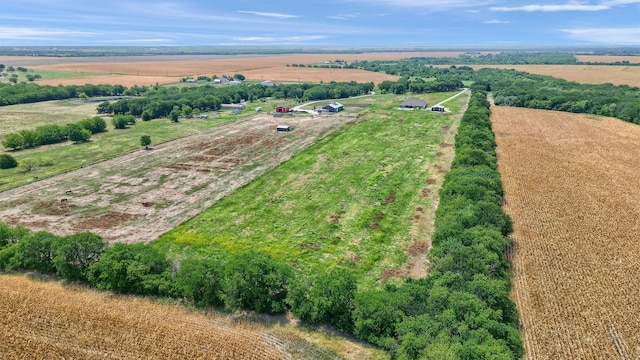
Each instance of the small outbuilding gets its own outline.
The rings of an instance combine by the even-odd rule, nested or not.
[[[259,84],[266,87],[271,87],[275,86],[275,83],[271,81],[264,81]]]
[[[341,103],[335,102],[334,102],[324,106],[323,105],[323,109],[328,111],[329,112],[338,112],[343,110],[344,108],[344,107]]]
[[[275,112],[278,113],[289,113],[290,111],[290,110],[289,106],[278,106],[275,108]]]
[[[431,107],[431,111],[436,112],[445,112],[445,107],[440,105],[436,105]]]
[[[291,126],[287,125],[278,125],[276,130],[279,132],[286,132],[291,131]]]
[[[243,104],[221,104],[221,110],[243,110],[247,107]]]
[[[413,98],[410,98],[406,100],[398,107],[401,109],[424,109],[427,107],[427,103],[425,100]]]

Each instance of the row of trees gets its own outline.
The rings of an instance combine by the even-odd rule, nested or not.
[[[69,140],[77,143],[86,141],[94,134],[106,131],[106,123],[103,118],[96,116],[97,117],[87,118],[74,123],[63,126],[53,124],[40,126],[33,130],[23,130],[5,135],[2,141],[4,147],[16,150],[30,148],[42,145],[53,144]]]
[[[0,83],[0,106],[29,103],[52,100],[58,100],[74,98],[82,96],[91,97],[102,96],[139,95],[147,91],[147,87],[136,87],[129,89],[121,85],[91,85],[91,84],[76,86],[43,86],[31,83],[23,83],[14,85]]]
[[[580,113],[586,113],[613,117],[640,125],[640,88],[623,85],[616,86],[611,84],[581,84],[547,76],[526,73],[513,70],[482,69],[477,71],[476,78],[480,81],[489,83],[496,105],[512,106]]]
[[[144,97],[132,99],[123,99],[116,102],[105,102],[100,104],[97,109],[98,113],[105,114],[128,114],[148,120],[170,116],[172,113],[186,116],[185,110],[190,113],[219,110],[222,103],[239,103],[243,100],[254,101],[270,97],[277,99],[295,99],[300,101],[350,97],[368,93],[375,87],[373,83],[360,84],[355,82],[343,83],[332,82],[324,84],[292,84],[267,87],[257,84],[246,84],[221,87],[208,85],[193,87],[163,87],[147,91]]]
[[[88,283],[102,290],[133,294],[176,297],[191,299],[196,306],[216,306],[231,310],[247,309],[262,313],[282,313],[290,310],[304,321],[314,324],[330,324],[347,331],[351,330],[351,314],[356,287],[356,278],[348,271],[340,268],[316,271],[313,275],[304,275],[289,265],[274,260],[266,254],[255,251],[234,255],[226,259],[212,258],[189,258],[177,263],[170,261],[166,256],[150,245],[117,243],[110,247],[97,235],[87,232],[61,237],[44,231],[32,232],[21,226],[11,226],[0,222],[0,270],[32,270],[56,275],[63,279]]]
[[[409,282],[402,287],[388,286],[382,290],[369,290],[356,295],[353,315],[355,335],[387,349],[398,358],[407,359],[455,358],[474,359],[519,359],[524,353],[517,329],[517,311],[509,296],[510,282],[505,252],[510,242],[506,236],[512,229],[511,221],[500,209],[503,193],[500,175],[496,170],[495,140],[489,119],[489,105],[484,87],[476,85],[467,111],[462,120],[456,140],[456,156],[440,192],[440,203],[436,216],[432,250],[429,255],[432,265],[429,278]]]

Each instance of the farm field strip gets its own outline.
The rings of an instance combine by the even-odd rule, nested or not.
[[[147,299],[131,296],[118,296],[83,288],[62,285],[56,282],[42,282],[29,279],[23,276],[0,275],[0,335],[3,339],[0,343],[0,359],[18,358],[41,359],[64,358],[101,359],[193,359],[197,358],[218,359],[291,359],[294,352],[297,359],[333,358],[332,352],[317,346],[290,329],[272,324],[268,326],[238,318],[210,313],[192,312],[178,305],[160,304]],[[351,347],[358,356],[371,356],[372,352],[361,345],[352,342]]]
[[[446,103],[453,113],[438,114],[427,111],[404,111],[396,109],[402,97],[385,95],[387,100],[380,102],[358,122],[347,125],[289,161],[225,198],[206,211],[166,234],[153,244],[172,255],[182,256],[186,253],[225,255],[252,249],[263,251],[279,259],[307,269],[321,263],[325,266],[341,265],[352,269],[367,286],[386,279],[424,276],[424,254],[429,251],[433,217],[437,200],[437,192],[453,156],[453,140],[460,118],[469,98],[468,93]],[[442,93],[429,95],[428,103],[436,103],[452,96]]]
[[[493,106],[492,119],[498,145],[499,167],[506,194],[505,210],[514,220],[513,247],[511,251],[513,296],[519,310],[527,359],[636,359],[640,357],[640,289],[638,285],[640,270],[640,248],[638,244],[640,229],[640,189],[637,185],[640,171],[640,127],[615,119],[548,111]]]
[[[247,120],[221,126],[181,139],[155,146],[151,151],[139,150],[120,157],[4,192],[0,204],[0,220],[11,223],[19,223],[37,230],[47,230],[61,235],[86,230],[94,231],[106,239],[129,242],[150,241],[205,209],[218,199],[250,181],[256,176],[279,164],[333,130],[351,120],[350,116],[327,116],[316,119],[310,116],[294,117],[285,120],[297,130],[287,134],[275,133],[275,126],[284,120],[264,114]]]
[[[342,81],[373,82],[378,83],[384,80],[397,80],[397,76],[352,69],[330,69],[299,67],[286,67],[291,64],[320,64],[326,61],[343,60],[396,60],[404,58],[423,56],[458,56],[460,52],[379,52],[374,53],[348,54],[293,54],[273,55],[185,56],[132,56],[72,58],[50,58],[0,57],[0,63],[21,65],[36,70],[68,71],[82,73],[105,74],[105,76],[79,76],[75,78],[57,79],[38,81],[39,84],[55,85],[108,84],[119,84],[127,86],[138,85],[168,84],[178,82],[182,76],[206,75],[210,76],[214,74],[231,76],[237,73],[243,73],[249,80],[266,80],[300,82],[315,81]]]
[[[470,65],[475,71],[484,68],[513,69],[534,74],[551,76],[567,80],[585,84],[599,84],[610,83],[616,85],[640,86],[640,66],[608,65]],[[448,66],[438,66],[436,67],[450,67]]]

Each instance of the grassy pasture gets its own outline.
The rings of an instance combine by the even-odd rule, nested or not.
[[[174,258],[189,254],[212,254],[222,256],[251,249],[258,249],[305,269],[311,269],[321,263],[325,266],[343,265],[352,269],[367,287],[380,280],[384,271],[397,269],[410,259],[406,251],[412,242],[410,231],[416,218],[416,209],[433,209],[434,203],[427,195],[436,177],[442,177],[445,171],[432,165],[439,162],[445,137],[452,141],[459,113],[469,96],[462,96],[445,104],[454,111],[449,114],[436,114],[429,111],[397,111],[397,106],[407,96],[384,95],[375,97],[376,101],[360,119],[343,127],[285,163],[223,199],[203,213],[161,237],[154,245],[168,251]],[[424,95],[429,104],[435,103],[452,96],[452,93]],[[357,101],[370,102],[373,98],[362,98]]]
[[[123,130],[114,129],[109,122],[108,131],[104,133],[93,135],[88,143],[74,144],[68,142],[15,151],[5,151],[15,157],[19,163],[32,161],[36,166],[35,170],[26,173],[20,168],[0,170],[0,192],[24,184],[35,176],[40,179],[52,176],[90,164],[115,157],[140,148],[140,135],[151,135],[152,144],[157,144],[189,135],[234,119],[230,117],[221,116],[207,119],[195,119],[183,120],[178,123],[172,123],[165,119],[159,119],[147,122],[140,122]],[[36,111],[28,126],[15,124],[14,131],[19,128],[33,128],[47,122],[47,119],[40,123],[38,121],[46,118],[46,112]],[[54,122],[63,124],[72,121],[65,121],[62,116]],[[48,161],[54,164],[47,166],[40,166]],[[36,109],[41,104],[33,104]],[[27,109],[29,105],[21,105]],[[81,118],[74,118],[74,122]]]

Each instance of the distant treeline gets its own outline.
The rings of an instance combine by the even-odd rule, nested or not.
[[[145,121],[169,116],[174,109],[204,112],[218,110],[223,103],[239,103],[243,100],[252,102],[267,98],[282,99],[290,99],[296,101],[306,101],[344,98],[366,94],[374,89],[374,83],[341,82],[343,83],[331,82],[332,83],[316,84],[308,83],[271,86],[264,86],[260,84],[245,84],[230,86],[216,86],[208,85],[189,87],[165,87],[153,88],[146,92],[144,97],[129,99],[123,99],[116,102],[104,102],[98,106],[98,112],[105,114],[128,114],[140,117]]]
[[[82,97],[110,96],[129,95],[138,95],[146,91],[146,87],[128,89],[121,85],[100,85],[58,86],[39,85],[31,83],[22,83],[13,85],[0,83],[0,106],[39,102],[53,100],[59,100]]]
[[[490,69],[482,69],[476,72],[476,79],[488,83],[493,94],[496,105],[512,106],[561,111],[576,113],[584,113],[614,117],[629,122],[640,124],[640,88],[624,85],[600,84],[596,85],[575,83],[549,76],[531,74],[512,70]]]
[[[489,84],[489,88],[493,93],[496,105],[513,106],[591,114],[614,117],[640,125],[640,88],[626,85],[600,84],[582,84],[548,76],[531,74],[515,70],[497,69],[482,69],[475,71],[466,65],[458,66],[452,65],[446,69],[432,68],[423,58],[392,62],[378,61],[364,61],[356,63],[363,69],[402,76],[397,82],[386,81],[378,85],[382,88],[395,93],[413,92],[420,93],[423,86],[430,87],[450,84],[454,85],[457,81],[477,81]],[[424,78],[434,78],[434,84],[424,80]]]

